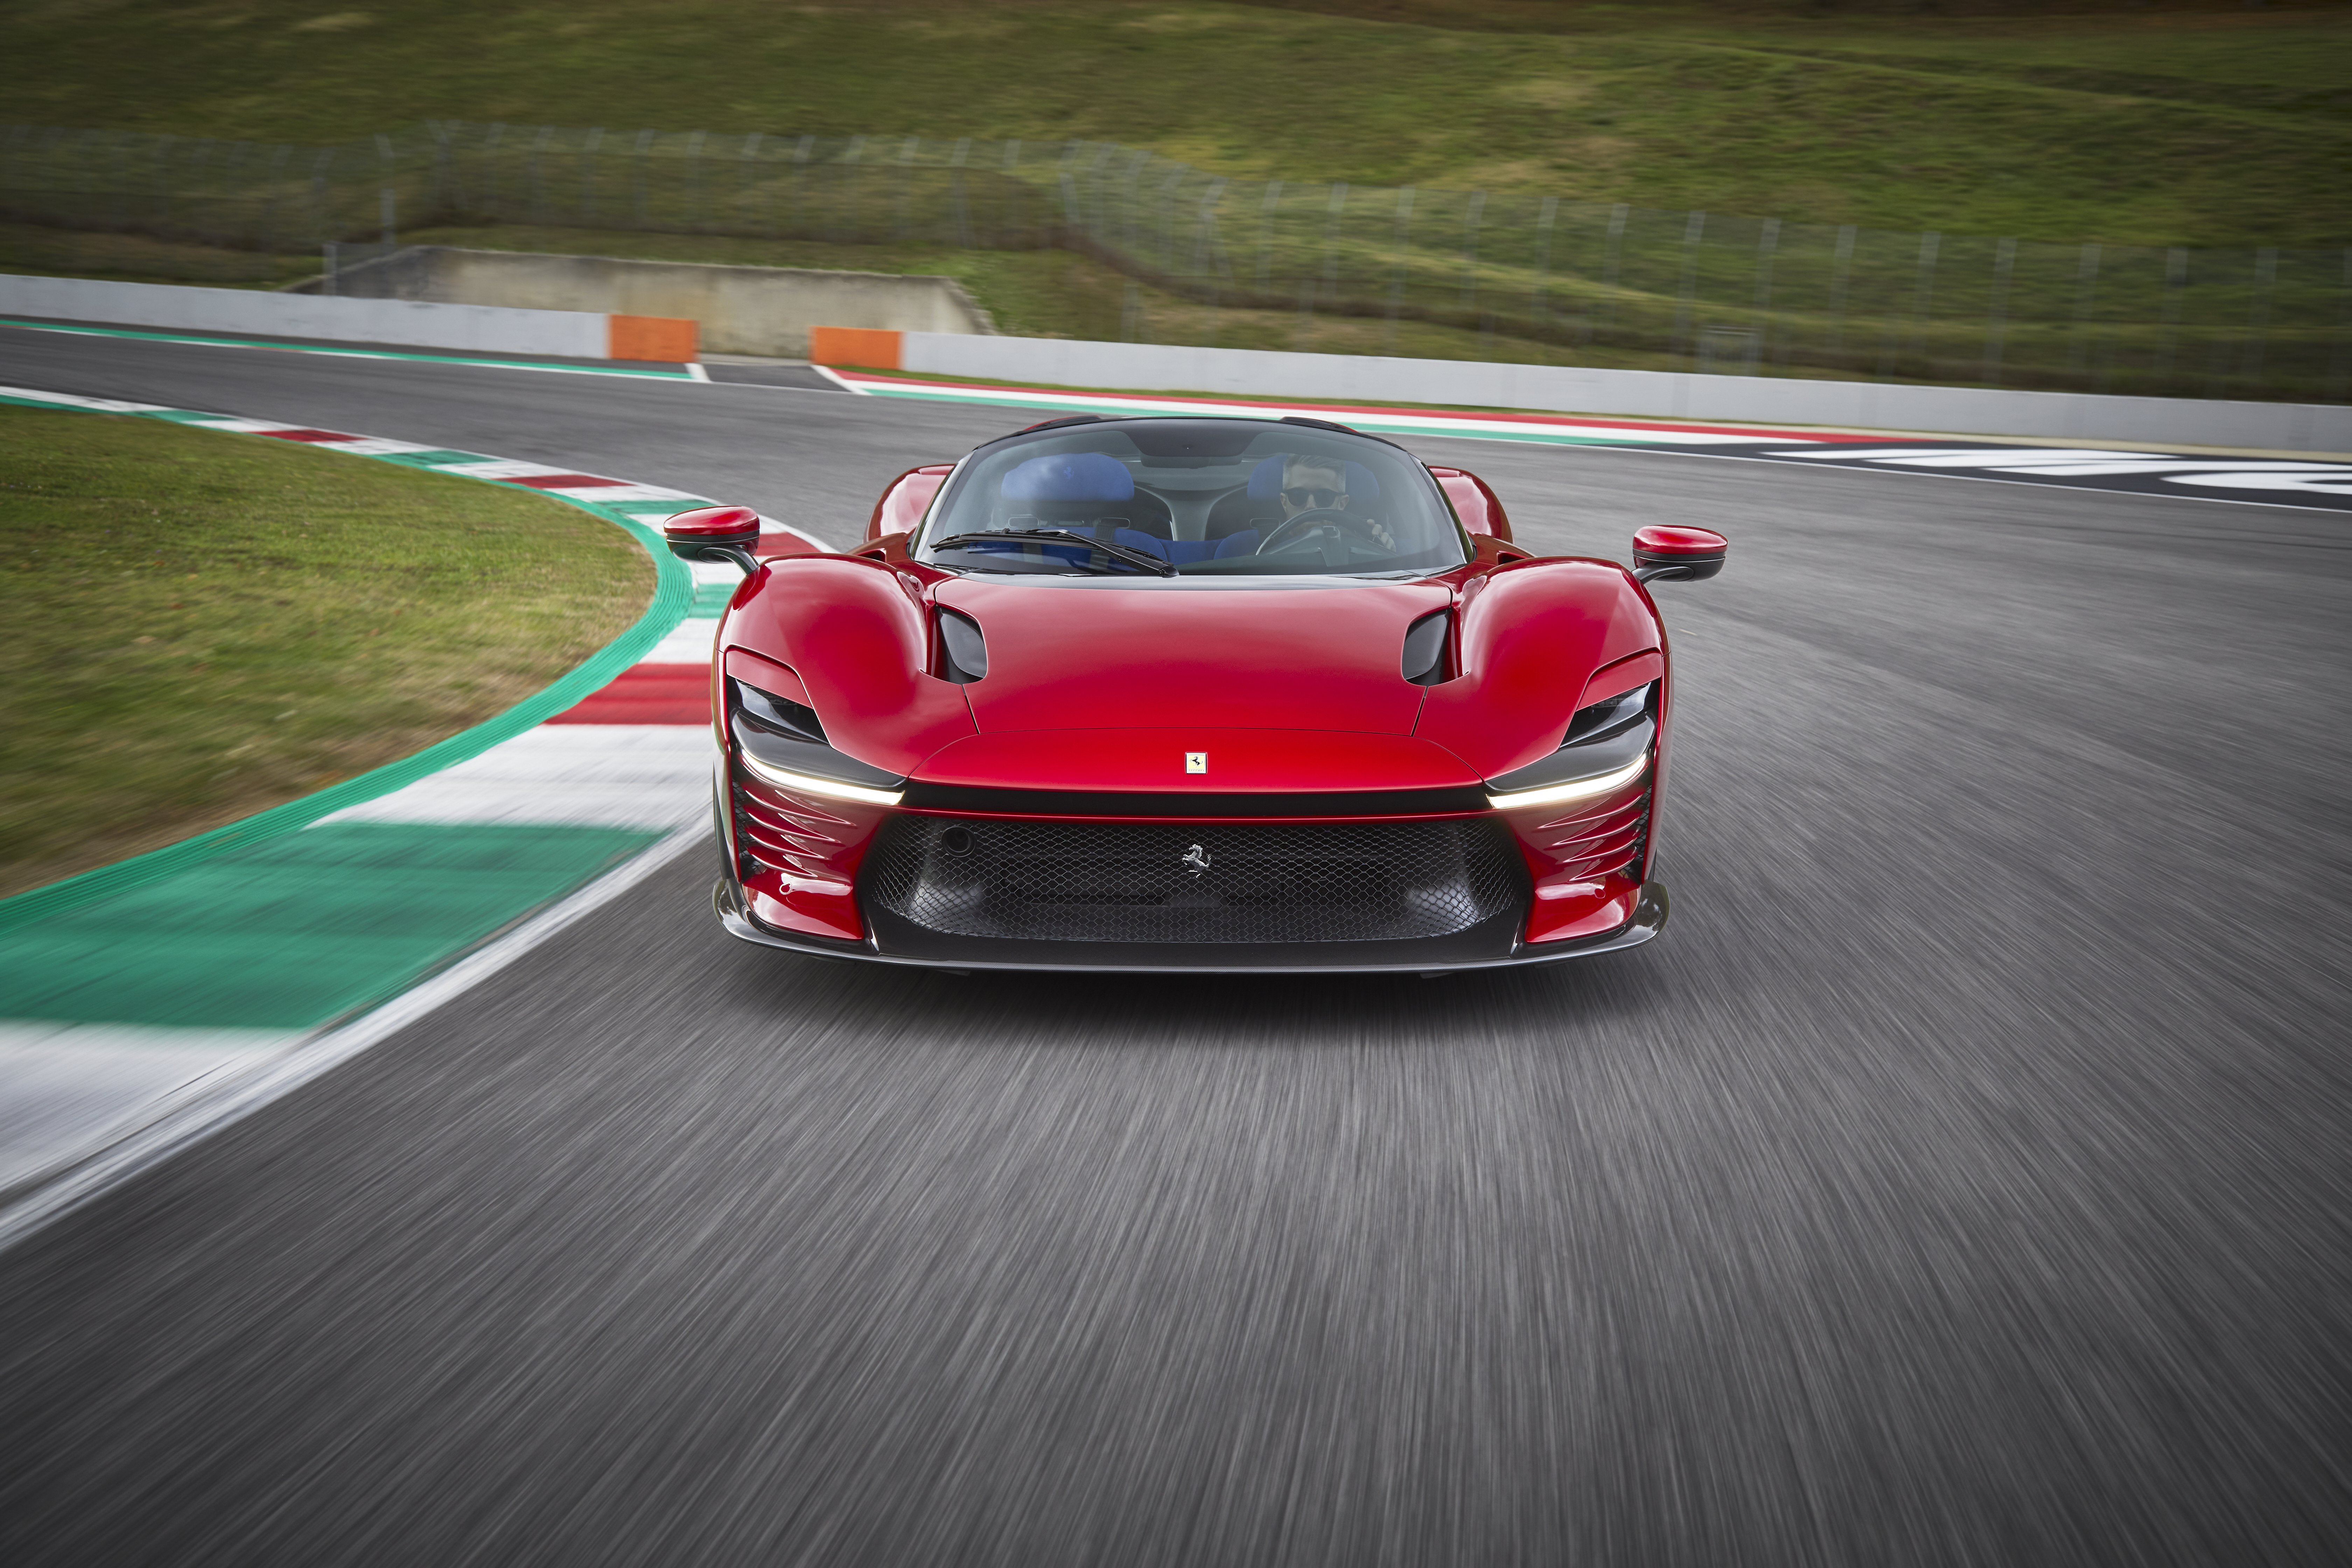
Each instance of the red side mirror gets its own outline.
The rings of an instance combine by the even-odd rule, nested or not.
[[[1696,581],[1716,575],[1721,569],[1727,554],[1727,540],[1719,533],[1698,528],[1656,525],[1641,528],[1633,538],[1636,578],[1645,583],[1655,580]]]
[[[751,552],[761,535],[760,515],[749,507],[721,506],[698,509],[673,515],[664,525],[664,537],[673,554],[687,560],[719,559],[731,561],[748,574],[758,571],[758,562]]]

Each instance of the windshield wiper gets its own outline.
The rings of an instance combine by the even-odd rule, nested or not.
[[[934,551],[993,541],[1040,541],[1075,543],[1165,577],[1176,575],[1174,565],[1147,552],[1099,540],[1088,534],[1067,530],[1031,529],[959,533],[929,543]]]

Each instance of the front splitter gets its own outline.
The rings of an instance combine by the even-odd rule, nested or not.
[[[1669,915],[1669,895],[1662,883],[1653,880],[1641,885],[1631,919],[1615,931],[1598,937],[1557,943],[1521,944],[1508,956],[1465,961],[1401,960],[1390,963],[1368,962],[1357,956],[1339,963],[1289,962],[1287,952],[1276,962],[1140,962],[1124,953],[1115,959],[1089,962],[1068,958],[1066,946],[1057,943],[1055,953],[1031,961],[904,955],[880,951],[872,944],[796,938],[758,923],[746,910],[739,883],[722,874],[713,889],[714,910],[725,930],[743,941],[812,956],[957,972],[973,971],[1201,973],[1382,973],[1426,975],[1537,966],[1623,950],[1650,942],[1664,927]]]

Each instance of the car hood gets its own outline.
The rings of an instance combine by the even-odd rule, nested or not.
[[[1443,792],[1477,785],[1480,777],[1454,756],[1431,742],[1411,737],[1313,730],[1235,729],[1187,725],[1155,728],[1003,731],[980,734],[952,742],[926,759],[912,775],[919,784],[973,788],[1202,797],[1223,795],[1318,795],[1337,797],[1375,792]]]
[[[1211,726],[1222,729],[1412,733],[1425,689],[1402,678],[1402,640],[1412,621],[1451,602],[1446,588],[1423,584],[1370,584],[1296,589],[1160,587],[995,583],[962,578],[938,585],[937,601],[976,620],[987,639],[988,676],[963,688],[980,732]]]

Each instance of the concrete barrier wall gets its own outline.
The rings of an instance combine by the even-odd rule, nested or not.
[[[1080,387],[1201,392],[1270,397],[1462,405],[1613,416],[2303,451],[2352,452],[2352,406],[2154,398],[1238,350],[994,336],[985,338],[908,332],[901,341],[899,367],[909,371]]]
[[[0,274],[0,315],[199,331],[357,342],[508,355],[604,358],[609,352],[607,315],[573,310],[520,310],[383,299],[331,298],[286,293]]]
[[[345,271],[336,280],[338,294],[534,309],[593,310],[696,320],[705,353],[805,358],[809,330],[819,324],[954,335],[993,333],[992,320],[952,278],[665,262],[583,256],[501,252],[417,246]]]

